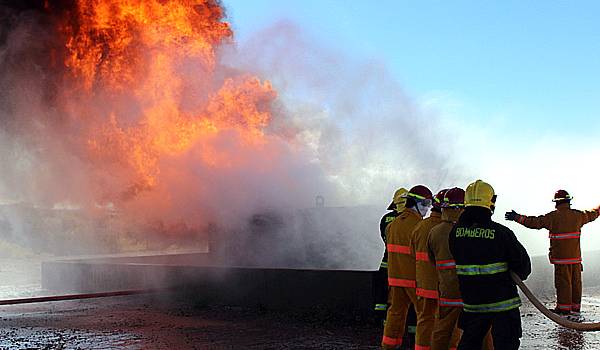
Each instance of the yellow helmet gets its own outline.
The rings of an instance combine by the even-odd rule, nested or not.
[[[408,190],[404,188],[399,188],[401,189],[396,190],[393,197],[393,201],[392,202],[388,208],[388,210],[395,210],[399,212],[403,211],[405,207]]]
[[[492,210],[495,205],[496,197],[493,187],[487,183],[481,180],[478,180],[470,184],[469,184],[465,192],[465,207],[475,206],[484,207]]]

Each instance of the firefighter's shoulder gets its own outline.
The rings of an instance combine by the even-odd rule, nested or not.
[[[442,221],[431,228],[430,232],[430,236],[433,235],[433,236],[441,234],[445,234],[446,235],[450,232],[454,225],[454,224],[450,222]]]
[[[491,227],[496,232],[496,236],[499,237],[504,237],[509,236],[516,237],[516,236],[513,230],[512,230],[508,227],[497,222],[493,221]]]

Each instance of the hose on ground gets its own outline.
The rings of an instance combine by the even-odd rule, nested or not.
[[[138,289],[136,290],[127,290],[103,292],[76,294],[72,294],[49,296],[35,297],[12,299],[8,299],[0,300],[0,306],[5,305],[27,304],[32,303],[39,303],[60,301],[85,299],[111,297],[135,295],[156,293],[159,292],[164,291],[164,289]]]
[[[515,273],[511,271],[510,273],[513,280],[518,286],[521,290],[532,303],[540,312],[553,321],[558,324],[564,327],[571,329],[582,331],[600,331],[600,323],[583,323],[571,321],[558,315],[551,311],[547,308],[538,300],[524,283]]]

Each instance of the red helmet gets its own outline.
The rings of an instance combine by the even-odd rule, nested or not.
[[[465,195],[465,191],[460,188],[456,187],[448,190],[447,191],[444,197],[444,203],[443,207],[454,208],[461,208],[465,206],[464,201]]]
[[[408,197],[413,198],[419,200],[423,200],[427,199],[431,200],[433,196],[431,191],[425,186],[421,185],[416,185],[410,189],[407,195]]]
[[[434,208],[440,209],[443,207],[445,195],[447,193],[448,189],[442,189],[444,190],[440,190],[433,198],[433,202],[432,204]]]
[[[573,199],[573,198],[566,190],[562,190],[562,189],[555,192],[554,197],[552,201],[554,202],[558,202],[569,201]]]
[[[409,191],[407,195],[408,198],[411,198],[417,202],[421,202],[423,205],[427,206],[431,206],[432,204],[432,192],[425,186],[421,185],[417,185],[417,186],[412,187]]]

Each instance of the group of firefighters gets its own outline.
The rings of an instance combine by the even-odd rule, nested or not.
[[[375,311],[384,324],[382,349],[412,349],[412,338],[404,333],[414,333],[414,350],[483,349],[519,349],[522,332],[519,308],[521,303],[517,289],[510,275],[511,270],[524,281],[531,272],[531,263],[527,252],[510,229],[492,220],[496,199],[493,187],[481,179],[467,185],[466,191],[460,188],[445,189],[434,195],[426,186],[418,185],[408,190],[402,188],[396,191],[388,212],[381,220],[380,229],[386,248],[379,271],[374,274]],[[550,241],[550,262],[554,265],[557,302],[554,312],[563,315],[579,315],[581,305],[581,270],[580,231],[582,226],[598,218],[600,207],[586,212],[570,208],[571,196],[563,189],[554,194],[556,210],[544,215],[535,217],[518,214],[514,211],[507,212],[504,218],[534,229],[548,229]],[[411,314],[416,314],[416,329],[411,321]]]

